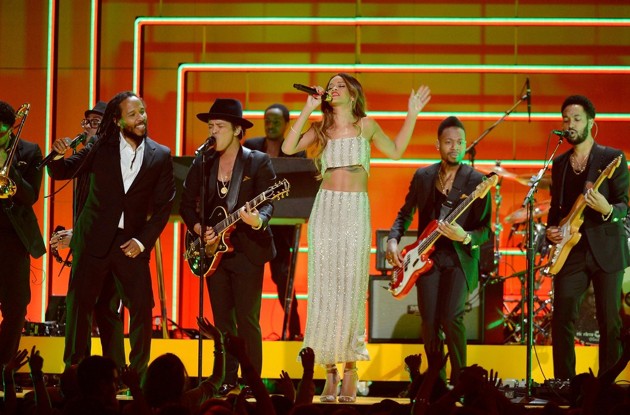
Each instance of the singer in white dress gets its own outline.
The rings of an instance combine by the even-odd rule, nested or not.
[[[411,92],[408,103],[408,112],[402,127],[394,140],[390,139],[375,120],[367,116],[363,88],[357,79],[350,75],[339,73],[331,77],[325,89],[320,86],[314,87],[316,94],[309,95],[303,109],[287,135],[282,147],[283,153],[292,154],[313,147],[315,151],[315,162],[320,172],[322,181],[309,219],[308,304],[304,346],[314,349],[316,362],[325,366],[327,371],[326,384],[319,400],[329,402],[337,400],[337,386],[340,380],[336,365],[341,362],[344,366],[344,379],[339,397],[340,402],[355,402],[358,378],[356,361],[369,359],[365,343],[365,304],[369,274],[369,259],[371,243],[370,211],[367,187],[369,173],[371,144],[391,159],[401,158],[411,138],[418,114],[431,98],[429,88],[425,86]],[[322,121],[313,123],[304,134],[300,134],[312,112],[321,105]]]

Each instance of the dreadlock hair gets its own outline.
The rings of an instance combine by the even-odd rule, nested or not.
[[[312,123],[312,126],[316,134],[317,151],[314,158],[317,169],[321,172],[321,156],[330,138],[327,132],[334,124],[334,117],[332,104],[323,100],[321,106],[322,116],[322,121]],[[333,78],[337,76],[341,77],[345,82],[351,97],[354,98],[352,112],[355,119],[353,125],[357,125],[362,118],[366,116],[366,101],[362,86],[356,78],[346,73],[339,73],[332,76],[326,85],[328,85]]]
[[[108,102],[100,124],[96,133],[100,138],[109,139],[113,137],[117,138],[120,130],[117,121],[121,119],[121,111],[120,104],[125,100],[131,97],[138,97],[133,91],[125,91],[119,93]]]

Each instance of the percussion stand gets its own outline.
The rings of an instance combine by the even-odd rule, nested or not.
[[[534,219],[534,196],[541,180],[548,168],[563,140],[561,136],[550,157],[544,164],[538,173],[533,179],[529,190],[523,202],[522,207],[527,209],[527,237],[526,256],[527,260],[526,265],[527,296],[526,323],[526,352],[527,356],[526,363],[526,398],[531,397],[532,387],[532,378],[531,380],[532,364],[533,332],[534,306],[535,264],[535,260]]]

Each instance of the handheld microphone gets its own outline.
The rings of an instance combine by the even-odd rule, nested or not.
[[[572,130],[552,130],[551,133],[563,138],[574,138],[575,136],[575,132]]]
[[[46,165],[53,160],[57,160],[63,157],[63,154],[57,153],[54,149],[37,165],[37,170]],[[85,141],[87,137],[87,133],[83,132],[75,137],[68,145],[69,148],[74,150],[77,146]]]
[[[209,136],[206,140],[201,146],[199,146],[195,152],[195,156],[196,156],[201,153],[203,153],[209,150],[214,148],[216,145],[216,140],[214,136]]]
[[[314,88],[310,87],[300,84],[295,83],[294,82],[293,87],[298,90],[312,95],[319,95],[319,92]],[[328,102],[332,100],[332,96],[330,95],[326,92],[324,92],[324,93],[321,97],[323,101],[327,101]]]
[[[529,78],[526,78],[526,88],[527,104],[528,118],[528,122],[531,123],[531,94],[530,83]]]

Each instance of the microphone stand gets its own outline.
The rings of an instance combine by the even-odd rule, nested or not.
[[[532,387],[532,359],[533,337],[533,324],[534,314],[533,310],[535,281],[534,278],[536,268],[535,267],[534,213],[534,196],[537,191],[539,183],[553,160],[558,149],[563,141],[563,137],[560,137],[557,144],[549,158],[532,181],[530,188],[523,202],[522,207],[527,208],[527,239],[526,256],[527,260],[526,264],[527,286],[527,307],[526,311],[522,309],[522,314],[526,313],[526,332],[527,336],[526,347],[526,398],[531,397]]]
[[[200,150],[202,154],[201,161],[201,166],[202,172],[201,176],[200,203],[201,218],[200,223],[201,228],[200,243],[200,268],[203,272],[205,270],[206,262],[206,243],[204,238],[206,226],[206,214],[205,210],[206,194],[206,164],[208,155],[214,147],[204,144]],[[199,329],[198,342],[198,385],[200,386],[203,378],[202,374],[203,362],[203,337]],[[204,299],[204,286],[205,278],[202,274],[199,279],[199,318],[203,319]]]
[[[476,153],[476,145],[483,140],[483,138],[487,135],[510,115],[518,105],[527,99],[528,95],[526,94],[520,97],[513,105],[511,108],[505,111],[504,115],[500,118],[493,124],[489,127],[466,149],[465,154],[468,154],[470,159],[471,165],[474,169],[474,164]]]

